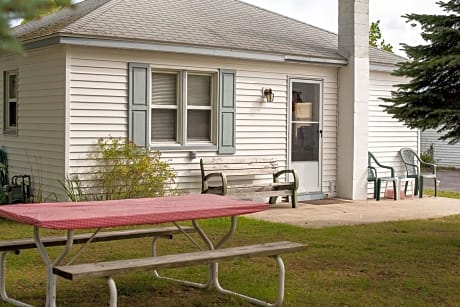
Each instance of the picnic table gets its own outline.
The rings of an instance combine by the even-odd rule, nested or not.
[[[196,194],[178,196],[153,198],[83,202],[76,203],[72,202],[27,204],[0,207],[0,217],[21,223],[33,225],[33,237],[47,269],[47,283],[46,306],[54,307],[56,303],[56,276],[53,269],[62,264],[63,260],[70,251],[73,243],[73,231],[79,229],[97,229],[96,232],[103,228],[123,226],[132,226],[173,222],[179,228],[178,221],[192,221],[193,226],[206,244],[207,248],[212,251],[222,246],[236,230],[236,216],[261,211],[268,208],[268,204],[239,200],[217,195],[207,194],[202,195]],[[46,228],[67,231],[67,242],[62,252],[56,259],[52,260],[48,254],[47,250],[42,241],[40,233],[40,228]],[[229,230],[217,243],[212,242],[204,231],[198,226],[197,220],[202,219],[217,218],[220,217],[231,217],[231,224]],[[209,275],[211,279],[206,286],[214,284],[218,287],[217,272],[217,263],[209,266],[212,271]]]

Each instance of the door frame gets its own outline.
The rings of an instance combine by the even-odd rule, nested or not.
[[[300,200],[324,198],[322,182],[323,158],[323,118],[324,96],[324,79],[320,78],[297,77],[293,76],[294,77],[288,77],[288,81],[287,122],[287,162],[289,169],[292,169],[292,106],[292,84],[295,82],[303,83],[318,84],[320,88],[319,98],[318,123],[319,127],[318,154],[318,171],[319,191],[305,192],[298,195]]]

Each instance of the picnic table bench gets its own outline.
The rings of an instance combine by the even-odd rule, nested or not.
[[[298,176],[294,170],[286,169],[279,170],[277,161],[273,159],[261,158],[252,159],[231,157],[205,158],[200,159],[200,164],[202,184],[201,191],[204,194],[208,193],[231,196],[239,198],[270,197],[269,204],[275,204],[278,196],[287,196],[291,198],[291,203],[293,208],[297,207],[297,202]],[[268,182],[268,176],[270,176],[270,182]]]
[[[123,230],[88,233],[77,234],[73,236],[73,244],[87,244],[90,242],[99,242],[150,237],[154,238],[152,243],[154,251],[155,249],[156,238],[166,238],[171,239],[173,235],[184,233],[190,233],[195,232],[195,228],[186,226],[182,226],[180,228],[173,226],[175,227],[167,227],[147,228]],[[0,295],[3,300],[14,305],[24,306],[25,304],[14,299],[8,297],[5,284],[6,256],[9,251],[19,255],[21,250],[38,248],[33,238],[28,238],[26,239],[20,239],[4,240],[0,241]],[[42,240],[43,245],[47,247],[54,246],[63,246],[67,244],[68,236],[53,236],[51,237],[43,237]]]
[[[265,306],[278,306],[282,304],[284,296],[285,268],[280,255],[283,254],[302,250],[307,247],[302,244],[286,241],[281,242],[277,242],[210,250],[179,254],[132,259],[121,260],[71,265],[57,266],[53,268],[53,273],[66,279],[71,280],[78,280],[90,277],[103,277],[107,278],[110,294],[110,307],[117,306],[117,291],[116,284],[112,277],[114,275],[133,272],[146,271],[150,271],[165,268],[174,268],[193,265],[206,264],[217,265],[217,262],[221,261],[254,257],[270,256],[275,258],[277,263],[279,272],[278,283],[278,295],[277,299],[274,303],[270,303],[222,288],[218,282],[217,276],[213,276],[212,282],[218,291],[227,294],[232,294],[247,300],[252,303]]]
[[[224,294],[233,294],[246,299],[254,303],[268,306],[272,305],[244,295],[223,289],[220,285],[218,277],[218,251],[229,252],[221,248],[236,232],[237,216],[253,213],[268,209],[268,204],[243,200],[210,194],[192,194],[186,195],[151,198],[80,202],[77,206],[72,202],[56,203],[26,204],[0,207],[0,216],[13,221],[33,226],[33,238],[45,266],[47,274],[46,301],[45,306],[56,307],[57,280],[58,276],[54,268],[72,264],[79,253],[78,249],[69,263],[64,265],[63,261],[72,251],[74,231],[82,229],[100,229],[125,226],[130,227],[136,227],[140,225],[170,223],[175,225],[179,222],[190,221],[205,247],[194,240],[188,233],[183,234],[201,250],[208,250],[211,254],[194,254],[196,258],[191,259],[187,254],[179,254],[173,257],[180,262],[175,262],[170,258],[160,258],[171,266],[182,266],[189,265],[176,259],[188,259],[190,264],[209,263],[207,282],[203,284],[181,281],[186,284],[204,289],[213,287]],[[65,247],[58,256],[49,253],[44,243],[44,239],[40,234],[40,229],[53,229],[67,232]],[[199,220],[228,217],[231,223],[228,227],[228,231],[213,238],[209,237],[199,225]],[[271,252],[278,262],[278,266],[283,279],[279,280],[280,287],[278,301],[282,301],[282,296],[284,289],[284,265],[279,255],[285,252],[278,246],[275,247],[280,250]],[[246,255],[258,255],[251,247],[244,247]],[[109,280],[110,293],[116,293],[116,286],[114,282]],[[19,306],[29,306],[21,302],[15,304],[14,300],[9,302]],[[155,278],[159,276],[155,268],[152,273]],[[228,256],[236,258],[243,257],[244,254]],[[135,259],[119,261],[138,262]],[[151,255],[156,256],[154,247]]]

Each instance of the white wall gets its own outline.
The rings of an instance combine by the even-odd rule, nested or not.
[[[460,143],[453,145],[449,145],[447,141],[442,141],[437,139],[441,136],[434,130],[428,130],[421,132],[421,152],[425,152],[429,149],[431,144],[433,144],[434,150],[434,155],[435,163],[439,166],[460,168]]]
[[[368,40],[369,28],[369,0],[340,0],[338,4],[338,22],[339,26],[338,41],[339,53],[348,59],[348,65],[339,70],[338,137],[338,183],[337,188],[339,197],[356,200],[366,199],[366,192],[365,185],[367,178],[366,156],[368,149],[368,138],[367,123],[369,119],[368,110],[369,68],[369,44]]]
[[[399,155],[399,150],[403,147],[409,147],[417,150],[418,146],[418,130],[410,129],[387,113],[383,109],[380,105],[384,105],[387,103],[379,99],[385,97],[391,97],[391,90],[394,90],[393,85],[403,83],[403,79],[393,76],[387,72],[382,72],[372,71],[370,74],[369,99],[369,135],[368,139],[369,145],[369,151],[373,153],[380,163],[394,167],[396,175],[405,175],[405,169],[403,164]],[[369,184],[368,194],[372,192],[372,184]]]
[[[335,197],[335,191],[329,191],[330,185],[335,186],[337,173],[337,68],[298,64],[283,64],[207,57],[76,47],[68,47],[67,62],[64,48],[56,46],[32,51],[25,58],[11,57],[0,57],[0,67],[2,71],[19,68],[18,136],[0,134],[0,144],[6,147],[9,156],[10,176],[18,174],[30,174],[33,167],[34,187],[40,187],[45,198],[56,192],[60,199],[64,198],[58,179],[62,180],[66,174],[83,174],[93,172],[92,163],[88,158],[88,153],[100,137],[127,137],[127,111],[127,62],[150,63],[155,66],[210,69],[227,68],[237,69],[237,155],[247,157],[266,156],[276,158],[282,168],[288,163],[287,114],[288,78],[323,79],[323,97],[322,184],[324,193]],[[385,113],[379,105],[384,103],[378,97],[388,97],[393,85],[402,81],[386,72],[370,72],[369,112],[369,148],[382,163],[394,166],[398,175],[404,174],[404,170],[398,154],[400,147],[411,147],[417,149],[417,131],[408,129]],[[169,161],[178,172],[179,187],[198,193],[200,184],[198,159],[191,161],[188,157],[189,151],[163,151],[163,158]],[[260,102],[261,87],[271,87],[276,94],[275,102],[270,104]],[[216,151],[198,151],[198,157],[216,155]],[[67,130],[65,118],[66,111],[69,115]],[[3,108],[0,108],[0,123],[3,119]],[[66,75],[69,88],[66,96]],[[69,108],[65,109],[67,95]],[[0,74],[0,80],[3,84],[3,74]],[[69,159],[65,161],[66,151]]]
[[[214,57],[209,57],[97,48],[74,47],[70,48],[70,103],[69,150],[69,173],[85,174],[92,171],[92,164],[88,159],[87,153],[100,137],[126,137],[128,124],[128,97],[127,92],[128,62],[149,63],[156,67],[174,67],[182,69],[217,69],[221,68],[236,69],[237,73],[237,116],[236,120],[237,150],[236,156],[255,157],[265,156],[277,159],[281,167],[285,167],[287,163],[287,126],[288,120],[287,116],[288,78],[307,78],[324,80],[323,135],[323,191],[330,194],[329,187],[331,181],[336,181],[337,103],[337,68],[297,64],[284,64],[265,62],[247,61]],[[199,164],[199,157],[216,155],[216,151],[197,151],[198,158],[192,161],[188,158],[189,150],[162,151],[162,157],[170,162],[178,173],[178,182],[180,188],[198,192],[200,187]],[[275,94],[275,103],[261,103],[261,87],[271,87]]]
[[[0,116],[0,129],[3,129],[3,71],[18,69],[18,118],[17,135],[7,135],[0,132],[0,145],[6,148],[9,161],[9,176],[26,174],[33,175],[32,186],[36,195],[41,191],[43,199],[55,200],[54,193],[62,196],[62,189],[56,180],[64,178],[65,144],[65,84],[66,61],[63,46],[28,51],[24,57],[14,56],[0,56],[0,95],[1,99]]]

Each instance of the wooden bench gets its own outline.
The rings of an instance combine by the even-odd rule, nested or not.
[[[94,263],[58,266],[53,268],[53,273],[66,279],[71,280],[78,280],[90,277],[106,277],[108,282],[110,291],[110,306],[117,306],[117,292],[116,285],[112,277],[113,275],[143,271],[151,271],[164,268],[172,268],[204,264],[215,264],[220,261],[264,256],[274,256],[277,262],[279,270],[278,287],[278,298],[276,302],[272,304],[241,294],[224,289],[220,286],[217,277],[217,269],[215,269],[213,284],[217,290],[223,293],[236,295],[253,303],[268,306],[277,306],[281,304],[284,298],[284,287],[285,271],[284,264],[280,256],[281,254],[298,251],[305,249],[307,245],[286,241],[278,242],[204,251],[144,258],[111,261]]]
[[[85,244],[89,240],[92,242],[97,242],[141,238],[145,237],[160,238],[166,238],[170,239],[174,234],[188,233],[192,233],[196,230],[192,227],[181,226],[181,230],[176,227],[165,227],[138,229],[123,230],[117,231],[108,231],[93,233],[89,233],[77,234],[73,236],[74,240],[73,241],[74,244]],[[0,241],[0,295],[2,299],[15,305],[18,303],[24,305],[23,303],[8,297],[5,284],[6,258],[6,254],[9,252],[14,252],[15,254],[19,254],[21,250],[37,248],[33,238],[28,238],[26,239],[16,239]],[[45,237],[41,239],[43,243],[46,247],[67,245],[67,236],[54,236],[52,237]],[[155,249],[155,245],[152,247]],[[153,243],[155,244],[155,239]]]
[[[287,196],[291,198],[292,208],[297,207],[297,201],[298,177],[294,170],[278,170],[277,160],[259,158],[255,159],[250,159],[231,157],[223,158],[211,158],[201,159],[200,162],[202,185],[201,192],[232,196],[239,198],[270,197],[269,204],[275,204],[278,196]],[[280,180],[285,176],[287,180]]]

